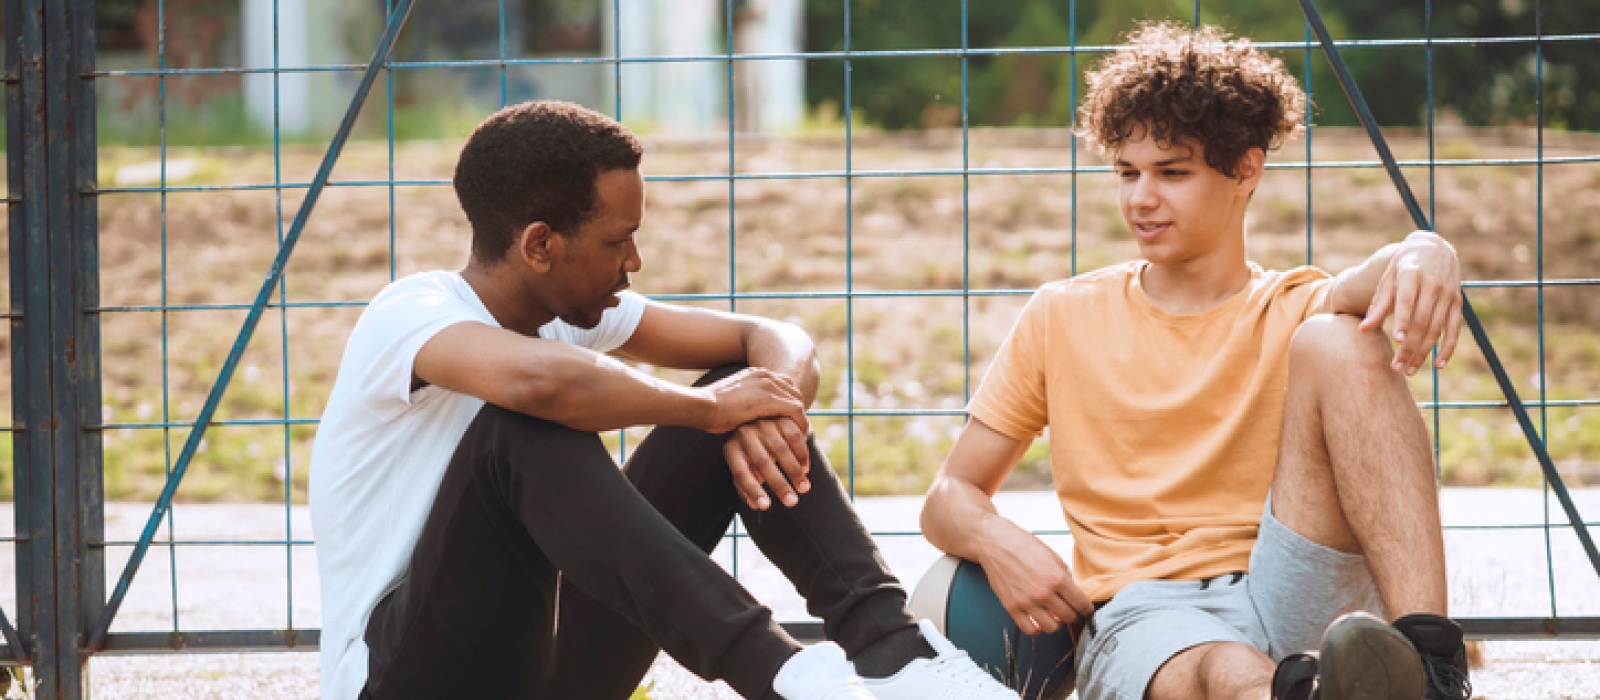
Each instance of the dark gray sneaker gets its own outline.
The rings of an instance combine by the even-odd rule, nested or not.
[[[1275,671],[1271,685],[1272,699],[1277,700],[1319,700],[1316,684],[1318,669],[1318,659],[1313,653],[1298,653],[1291,655],[1280,661]]]
[[[1419,653],[1427,678],[1426,700],[1469,700],[1471,696],[1468,661],[1463,632],[1457,623],[1445,617],[1428,614],[1413,614],[1397,619],[1393,626],[1411,641]]]
[[[1372,615],[1358,612],[1345,615],[1335,620],[1324,633],[1320,651],[1316,655],[1296,654],[1285,658],[1278,666],[1272,682],[1273,697],[1277,700],[1417,700],[1423,697],[1426,680],[1423,665],[1416,650],[1405,635]]]

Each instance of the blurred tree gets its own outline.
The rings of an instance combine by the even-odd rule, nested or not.
[[[1008,3],[968,3],[969,47],[1112,45],[1140,19],[1194,20],[1194,0],[1021,0]],[[1537,63],[1532,42],[1433,46],[1433,90],[1436,109],[1450,111],[1472,125],[1532,124]],[[970,57],[970,121],[975,125],[1065,125],[1071,123],[1072,87],[1099,57],[1080,53],[1075,76],[1066,54],[1029,54]],[[809,0],[806,13],[808,50],[843,50],[845,2],[851,2],[851,47],[856,50],[959,49],[961,5],[957,0]],[[958,60],[941,56],[854,60],[851,105],[873,122],[889,129],[927,125],[931,100],[958,107],[961,86]],[[1600,2],[1517,0],[1460,0],[1432,8],[1433,37],[1497,37],[1534,35],[1534,11],[1543,9],[1545,33],[1600,32]],[[1429,66],[1425,47],[1346,48],[1342,53],[1381,124],[1420,125],[1427,119]],[[1544,46],[1545,120],[1548,125],[1596,131],[1600,126],[1600,47],[1593,42],[1559,42]],[[1391,0],[1343,0],[1318,6],[1336,39],[1419,39],[1427,36],[1425,6],[1415,0],[1397,8]],[[1201,20],[1260,42],[1299,42],[1307,39],[1306,23],[1298,3],[1281,0],[1214,0],[1200,3]],[[1305,60],[1310,54],[1317,123],[1349,125],[1356,122],[1320,50],[1286,49],[1277,51],[1292,72],[1305,82]],[[819,64],[807,73],[807,102],[843,104],[843,71]]]

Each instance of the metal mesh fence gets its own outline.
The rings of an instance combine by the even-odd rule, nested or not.
[[[814,426],[854,493],[919,495],[964,418],[963,407],[1019,308],[1037,285],[1134,255],[1118,236],[1108,168],[1062,125],[1000,130],[974,122],[972,67],[1000,62],[1076,76],[1109,46],[1078,44],[1078,3],[1063,3],[1070,39],[1065,45],[974,44],[967,1],[952,2],[960,22],[938,46],[902,48],[855,30],[875,5],[842,1],[840,49],[779,48],[753,41],[787,4],[726,2],[677,8],[611,0],[577,11],[581,48],[534,55],[518,43],[560,4],[498,0],[485,21],[458,29],[475,40],[446,58],[406,43],[374,72],[354,60],[318,61],[306,46],[348,34],[369,53],[394,0],[342,15],[298,0],[244,3],[228,11],[197,0],[155,0],[121,16],[103,2],[93,90],[99,101],[99,259],[102,415],[85,427],[104,441],[105,489],[117,503],[107,505],[103,546],[114,602],[141,600],[88,637],[102,651],[314,648],[319,617],[310,527],[302,506],[310,444],[347,329],[382,283],[417,270],[463,264],[467,241],[447,185],[458,137],[490,108],[534,96],[585,101],[644,133],[650,198],[641,285],[656,298],[798,320],[818,337],[827,372]],[[1600,138],[1547,128],[1543,116],[1545,51],[1600,53],[1600,27],[1531,27],[1493,36],[1432,36],[1434,5],[1421,7],[1428,36],[1350,37],[1339,44],[1349,54],[1426,64],[1422,126],[1395,132],[1398,156],[1440,230],[1472,229],[1469,265],[1494,272],[1467,282],[1546,442],[1572,480],[1594,483],[1600,419],[1593,296],[1600,277],[1562,256],[1590,249],[1583,208],[1549,197],[1582,195],[1600,166]],[[1405,219],[1364,136],[1311,120],[1310,132],[1273,157],[1253,214],[1252,256],[1272,266],[1319,264],[1337,270],[1404,232]],[[1492,540],[1537,558],[1498,565],[1511,584],[1467,608],[1497,621],[1473,628],[1480,636],[1594,635],[1600,586],[1546,491],[1478,493],[1449,524],[1453,555]],[[1454,366],[1412,382],[1433,431],[1440,466],[1455,482],[1542,483],[1526,445],[1478,357],[1465,344]],[[1445,47],[1534,46],[1535,118],[1521,126],[1470,130],[1435,109],[1435,53]],[[897,99],[922,100],[922,129],[887,130],[864,115],[857,72],[945,70],[949,89]],[[801,119],[777,128],[763,126],[763,66],[838,77],[838,101],[801,102]],[[1343,102],[1317,72],[1325,67],[1307,26],[1303,36],[1259,36],[1262,45],[1291,62],[1318,103]],[[363,74],[375,78],[353,141],[329,150],[314,122],[349,105]],[[663,23],[692,21],[704,41],[698,51],[628,39]],[[1252,34],[1247,8],[1197,2],[1192,14]],[[152,500],[178,466],[187,469],[173,506],[147,525]],[[722,556],[737,576],[750,570],[751,549],[736,525]],[[1038,448],[1014,477],[1018,487],[1046,487]],[[211,31],[211,47],[250,42],[255,63],[194,48]],[[921,541],[916,529],[890,525],[874,529],[881,542]],[[1369,209],[1393,214],[1382,232],[1355,231]],[[123,34],[142,32],[153,51],[116,53]],[[669,102],[639,86],[685,90],[690,97]],[[153,541],[138,577],[122,564]],[[622,459],[637,430],[608,437]],[[1600,502],[1585,490],[1578,505],[1593,521]],[[1067,115],[1077,112],[1077,78],[1067,81]],[[1060,526],[1040,525],[1040,535],[1067,542]],[[283,276],[260,284],[278,255]],[[304,234],[295,255],[283,254],[285,240]],[[14,164],[8,182],[15,202],[21,174]],[[239,606],[241,597],[282,604]],[[206,436],[185,448],[198,424]]]

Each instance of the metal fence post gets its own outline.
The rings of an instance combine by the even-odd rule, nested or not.
[[[61,699],[88,698],[87,663],[92,652],[85,643],[91,624],[98,619],[105,605],[103,433],[98,427],[102,421],[102,379],[99,306],[98,131],[96,111],[96,0],[61,0],[62,10],[47,18],[47,33],[59,62],[51,93],[64,104],[51,107],[51,134],[67,143],[53,152],[61,161],[50,168],[60,187],[52,187],[52,204],[65,210],[65,221],[52,221],[52,238],[64,241],[53,244],[54,296],[63,309],[56,311],[64,360],[61,400],[68,409],[59,411],[65,418],[56,438],[63,444],[57,462],[55,529],[61,678]]]
[[[94,0],[25,0],[7,4],[7,129],[11,189],[10,214],[16,485],[19,624],[35,670],[34,697],[40,700],[76,700],[87,695],[83,641],[87,625],[103,604],[103,548],[88,545],[104,541],[100,435],[85,427],[98,424],[100,397],[98,316],[87,311],[98,307],[97,210],[95,201]]]
[[[39,681],[53,685],[56,648],[53,574],[48,522],[51,487],[50,444],[45,431],[50,415],[50,393],[43,365],[50,354],[47,310],[48,306],[45,201],[44,97],[42,0],[5,3],[9,245],[12,364],[14,519],[18,542],[15,547],[18,632],[26,649],[13,651],[13,656],[30,657]]]

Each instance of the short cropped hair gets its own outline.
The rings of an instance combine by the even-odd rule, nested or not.
[[[505,107],[479,123],[464,145],[452,181],[459,201],[473,230],[472,251],[474,258],[488,263],[504,258],[517,233],[534,222],[544,221],[553,231],[570,236],[597,208],[596,178],[606,170],[639,168],[643,152],[641,143],[627,128],[602,114],[568,102],[536,101]]]
[[[1231,177],[1248,149],[1274,150],[1304,127],[1307,97],[1279,60],[1254,47],[1248,39],[1235,39],[1215,26],[1196,27],[1171,21],[1141,24],[1126,36],[1126,44],[1104,58],[1087,76],[1089,87],[1080,114],[1083,134],[1107,155],[1118,153],[1128,141],[1146,133],[1166,148],[1189,137],[1203,145],[1207,165]]]

